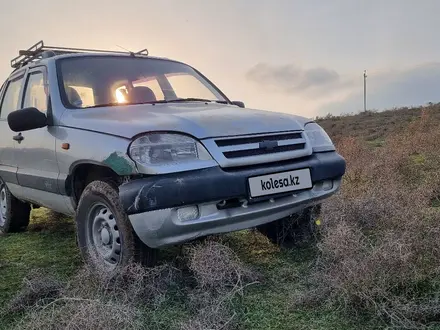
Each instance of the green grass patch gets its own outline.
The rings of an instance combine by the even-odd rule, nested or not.
[[[47,270],[63,279],[69,278],[77,269],[81,262],[75,241],[75,234],[70,223],[66,222],[66,227],[59,227],[59,231],[53,232],[39,231],[9,234],[0,238],[0,249],[1,253],[0,264],[0,297],[0,301],[4,301],[8,299],[20,288],[23,278],[31,269],[38,268],[42,268]],[[37,214],[41,217],[44,211],[39,211]],[[34,225],[34,219],[32,219],[30,226]],[[42,218],[38,218],[37,223]]]
[[[351,318],[335,310],[323,308],[309,309],[296,309],[289,307],[290,302],[289,295],[290,291],[286,291],[287,287],[273,287],[273,286],[250,291],[244,297],[242,301],[240,318],[243,329],[253,329],[257,330],[270,329],[277,329],[281,330],[288,329],[312,329],[316,330],[337,329],[341,330],[356,329],[376,329],[380,328],[378,324],[370,321],[366,318],[362,319],[358,317]]]
[[[66,281],[75,273],[81,263],[80,258],[75,241],[75,234],[73,228],[73,221],[64,218],[63,223],[57,223],[54,232],[53,219],[48,219],[48,213],[45,209],[33,210],[31,221],[29,228],[35,231],[30,231],[5,235],[0,238],[0,305],[5,307],[7,303],[21,288],[23,279],[32,269],[43,269],[54,274],[59,278]],[[6,319],[0,321],[0,329],[8,329],[10,326],[20,315],[7,315]]]
[[[412,162],[416,165],[424,165],[426,161],[426,159],[425,155],[421,154],[415,154],[411,156],[411,158]]]
[[[370,145],[370,146],[375,148],[382,147],[385,145],[385,140],[383,139],[373,139],[375,140],[367,141],[368,145]]]

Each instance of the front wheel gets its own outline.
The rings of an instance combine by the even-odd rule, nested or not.
[[[131,261],[141,262],[146,265],[151,266],[156,262],[157,250],[149,248],[142,243],[134,232],[127,215],[123,209],[119,198],[117,188],[111,184],[103,181],[92,181],[85,189],[80,199],[77,210],[76,218],[78,242],[82,255],[86,261],[95,267],[111,271],[126,265]]]
[[[0,179],[0,231],[4,233],[17,232],[25,230],[29,224],[31,208],[29,204],[22,202],[14,197],[9,190],[6,184]]]
[[[311,240],[315,236],[316,222],[321,212],[321,205],[317,205],[305,209],[301,212],[276,221],[264,224],[257,227],[257,230],[268,238],[271,242],[280,246],[288,247],[294,245],[300,245],[305,244]]]

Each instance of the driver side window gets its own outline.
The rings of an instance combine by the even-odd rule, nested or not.
[[[23,108],[33,107],[36,108],[42,112],[46,112],[48,104],[48,99],[45,88],[44,80],[44,76],[42,72],[31,73],[28,77],[26,87]]]
[[[19,109],[19,99],[23,81],[23,77],[17,79],[9,81],[6,87],[6,89],[0,109],[0,118],[6,119],[9,113]]]

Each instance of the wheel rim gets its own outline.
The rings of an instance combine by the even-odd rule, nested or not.
[[[88,232],[89,244],[93,246],[96,253],[97,257],[104,261],[106,265],[114,269],[118,264],[121,258],[121,240],[119,230],[113,214],[108,206],[98,203],[93,205],[88,216]]]
[[[6,188],[4,185],[1,185],[0,188],[0,227],[3,227],[6,221],[6,218],[8,209],[7,204],[7,200],[6,195],[7,197]]]

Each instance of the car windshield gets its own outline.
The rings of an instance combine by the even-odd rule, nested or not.
[[[159,59],[115,56],[82,56],[61,59],[58,61],[60,77],[60,89],[62,100],[68,108],[85,108],[118,105],[123,104],[141,104],[146,103],[198,101],[228,102],[220,91],[190,66],[172,61]]]

